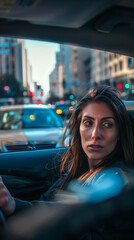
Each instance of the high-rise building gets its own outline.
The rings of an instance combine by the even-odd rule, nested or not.
[[[20,84],[20,86],[22,90],[24,89],[29,90],[33,87],[31,83],[32,83],[32,69],[30,64],[27,58],[27,52],[24,46],[24,40],[20,39],[10,38],[0,38],[0,76],[7,74],[9,75],[13,75]]]
[[[17,39],[5,38],[0,38],[0,76],[5,75],[3,74],[8,74],[15,75],[15,46],[17,43]]]
[[[90,72],[90,49],[82,48],[84,47],[71,46],[71,59],[70,63],[71,77],[72,82],[71,85],[71,90],[74,95],[79,98],[86,94],[89,89],[90,85],[90,77],[91,79]]]
[[[32,68],[29,61],[27,57],[27,52],[24,45],[24,40],[22,39],[18,39],[17,44],[15,46],[15,67],[16,65],[15,71],[15,75],[18,81],[21,85],[24,90],[33,91],[34,87],[32,79]]]
[[[60,49],[57,53],[56,51],[56,62],[54,70],[52,72],[49,77],[50,81],[50,85],[51,93],[55,96],[61,98],[67,93],[69,93],[70,89],[70,81],[71,83],[70,76],[70,47],[66,45],[60,45]]]
[[[61,98],[62,97],[71,93],[73,93],[76,97],[83,96],[87,91],[87,87],[89,90],[90,82],[90,50],[89,50],[85,48],[81,48],[74,46],[64,45],[60,45],[60,50],[56,54],[56,62],[55,67],[53,71],[50,75],[50,88],[52,93],[56,96]]]
[[[110,85],[116,87],[120,86],[121,88],[120,90],[124,93],[122,94],[127,94],[127,92],[125,88],[128,88],[128,92],[129,91],[134,88],[134,58],[114,53],[97,50],[92,50],[91,59],[91,81],[92,85],[100,84],[105,84]]]

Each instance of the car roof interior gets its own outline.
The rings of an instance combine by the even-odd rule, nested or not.
[[[87,0],[79,1],[75,1],[67,0],[69,1],[41,0],[35,1],[18,1],[17,5],[13,1],[7,4],[6,3],[1,6],[0,15],[0,35],[2,36],[33,39],[38,40],[42,40],[67,44],[74,44],[92,48],[100,49],[113,52],[121,53],[121,54],[134,56],[133,40],[134,34],[134,0],[122,0],[118,1],[112,0],[108,1],[102,0],[97,0],[91,1]]]

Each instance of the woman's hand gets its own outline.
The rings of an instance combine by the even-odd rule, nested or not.
[[[15,210],[16,205],[15,202],[14,198],[13,198],[8,190],[4,184],[1,177],[0,178],[0,207],[5,215],[6,216],[8,216],[12,214]]]

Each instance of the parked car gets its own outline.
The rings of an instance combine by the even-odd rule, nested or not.
[[[2,0],[0,6],[0,35],[3,36],[23,38],[67,44],[81,46],[89,48],[112,52],[116,54],[123,54],[129,56],[133,59],[134,53],[134,1],[129,0],[111,1],[96,0],[92,1],[59,1],[55,0],[45,1],[6,1]],[[7,220],[6,228],[1,228],[1,240],[15,239],[28,240],[47,239],[52,240],[75,239],[84,231],[88,229],[89,225],[97,224],[99,233],[104,229],[98,227],[102,220],[107,221],[109,213],[112,219],[111,221],[115,221],[117,216],[122,214],[127,222],[129,215],[133,220],[134,205],[133,201],[134,195],[134,189],[121,196],[96,204],[88,204],[60,205],[55,207],[35,209],[34,213],[28,212],[17,218]],[[18,197],[25,200],[38,200],[41,194],[45,192],[55,181],[59,179],[59,164],[63,156],[67,150],[66,148],[49,149],[33,151],[24,151],[4,153],[0,153],[0,173],[6,186],[14,197]],[[7,129],[7,132],[12,131],[12,138],[14,138],[14,123],[11,130]],[[125,233],[125,228],[121,238],[130,239]],[[111,66],[107,64],[106,72],[100,74],[106,74]],[[108,238],[114,239],[119,236],[108,236]],[[79,83],[79,90],[83,83],[81,79]],[[89,68],[89,72],[86,72],[92,82]],[[3,218],[1,215],[0,220],[3,224]],[[83,62],[85,69],[87,65]]]
[[[62,142],[62,138],[64,130],[64,124],[62,119],[51,109],[47,106],[43,105],[30,104],[26,105],[18,105],[1,107],[0,110],[0,148],[1,152],[15,151],[26,150],[38,149],[49,148],[61,147],[63,146]]]

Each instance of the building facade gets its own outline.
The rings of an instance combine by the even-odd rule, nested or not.
[[[50,90],[53,94],[54,95],[60,98],[62,98],[70,94],[74,94],[77,97],[82,95],[87,92],[87,87],[89,90],[90,80],[90,50],[89,50],[85,48],[81,48],[74,46],[64,45],[60,45],[60,50],[56,54],[56,62],[54,70],[52,72],[49,77],[50,81]]]
[[[134,59],[127,56],[122,55],[114,53],[96,50],[92,50],[91,59],[91,80],[92,86],[98,85],[99,84],[103,84],[110,85],[116,88],[120,89],[124,97],[127,96],[131,95],[131,93],[134,88]]]
[[[7,75],[13,75],[20,84],[21,90],[24,90],[22,89],[29,91],[31,87],[33,90],[32,75],[32,69],[30,64],[27,58],[27,52],[24,46],[24,40],[20,39],[6,38],[0,38],[0,77],[6,74]]]
[[[0,38],[0,76],[7,74],[14,75],[15,75],[15,46],[17,43],[17,39],[5,38]]]

